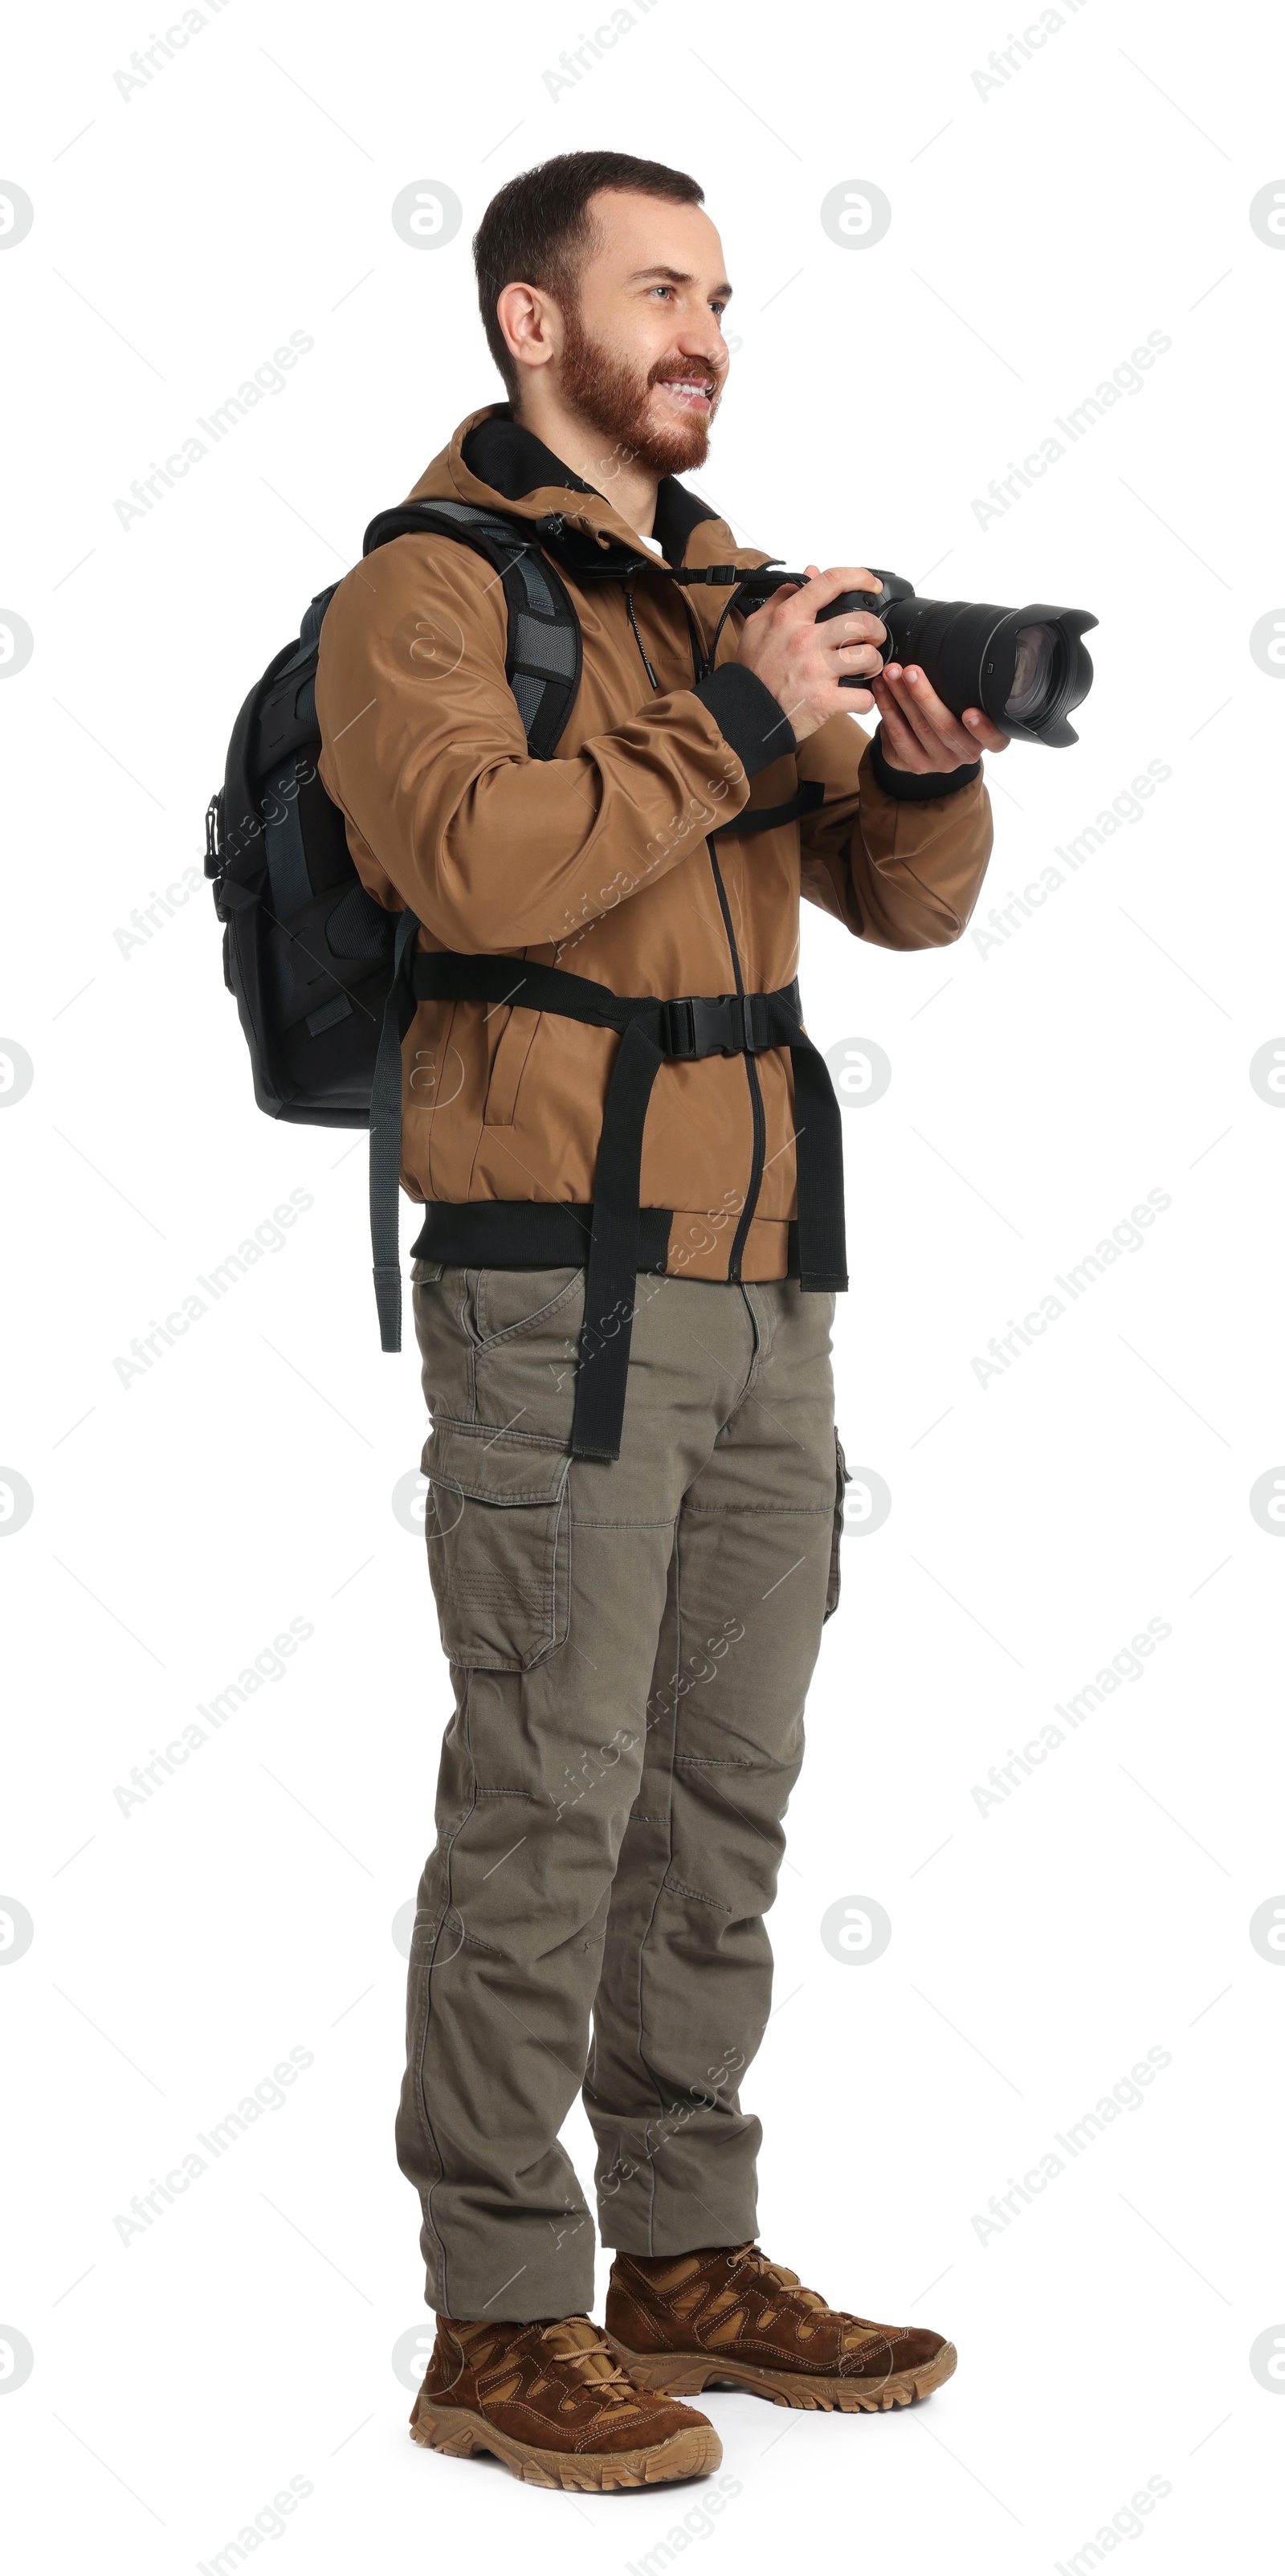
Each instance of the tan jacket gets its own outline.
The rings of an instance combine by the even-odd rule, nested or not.
[[[785,987],[797,971],[801,893],[859,937],[902,950],[944,945],[960,936],[975,904],[992,843],[990,803],[980,775],[946,794],[897,793],[866,732],[847,715],[830,720],[800,746],[770,692],[734,659],[741,619],[727,618],[713,675],[696,686],[688,609],[708,644],[729,594],[639,573],[632,594],[639,635],[660,686],[652,690],[619,582],[567,583],[583,629],[583,673],[574,709],[552,760],[531,759],[505,668],[508,609],[493,568],[464,544],[429,532],[394,539],[341,582],[322,625],[317,688],[323,786],[344,812],[351,855],[366,887],[390,911],[409,905],[424,925],[419,947],[535,959],[632,995],[721,995],[735,990],[734,942],[746,991]],[[516,1006],[422,1001],[405,1038],[402,1186],[416,1202],[592,1202],[602,1105],[619,1040],[614,1032]],[[747,1280],[787,1275],[787,1223],[796,1213],[790,1056],[779,1050],[662,1065],[646,1122],[641,1203],[671,1212],[669,1269],[726,1279],[732,1210]],[[560,511],[567,524],[639,550],[637,531],[496,404],[469,416],[410,496],[478,501],[525,520]],[[671,477],[661,484],[652,552],[673,562],[760,568],[769,556],[734,544],[728,526]],[[803,781],[824,784],[824,808],[751,838],[705,841],[716,822],[786,802]]]

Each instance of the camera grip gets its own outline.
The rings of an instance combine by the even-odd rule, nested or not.
[[[888,601],[887,585],[876,592],[856,590],[843,592],[817,612],[816,624],[844,614],[865,612],[879,617]],[[856,689],[867,688],[873,674],[854,674],[842,676],[838,685]],[[887,659],[893,649],[890,638],[881,651],[883,659]]]

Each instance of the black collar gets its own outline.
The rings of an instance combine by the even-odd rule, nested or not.
[[[503,498],[519,500],[535,489],[549,486],[594,494],[597,489],[575,474],[528,429],[513,419],[511,406],[505,402],[469,432],[463,444],[462,459],[469,471]],[[701,520],[717,518],[718,513],[687,490],[675,477],[665,476],[658,487],[653,538],[670,565],[682,564],[690,532]]]

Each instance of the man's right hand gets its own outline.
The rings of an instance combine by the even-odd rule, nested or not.
[[[845,590],[879,591],[880,579],[867,568],[839,567],[824,571],[810,563],[807,584],[784,586],[745,622],[736,659],[754,672],[776,699],[800,743],[835,714],[866,714],[875,703],[868,691],[839,687],[845,677],[878,673],[883,657],[876,648],[887,640],[883,621],[867,612],[851,612],[817,625],[817,612]]]

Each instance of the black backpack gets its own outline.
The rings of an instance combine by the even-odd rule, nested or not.
[[[413,912],[389,913],[364,889],[348,850],[344,817],[320,783],[315,681],[321,625],[337,583],[312,599],[295,641],[276,655],[240,709],[230,741],[224,782],[207,808],[205,866],[222,924],[225,983],[236,999],[260,1109],[287,1122],[371,1129],[371,1237],[384,1349],[401,1348],[397,1197],[401,1110],[401,1039],[413,1008],[400,971],[419,924]],[[364,534],[363,557],[399,535],[432,530],[466,543],[492,564],[503,582],[509,614],[506,670],[533,757],[552,756],[580,688],[581,629],[571,598],[550,560],[532,544],[530,525],[479,506],[450,501],[410,502],[378,514]]]

